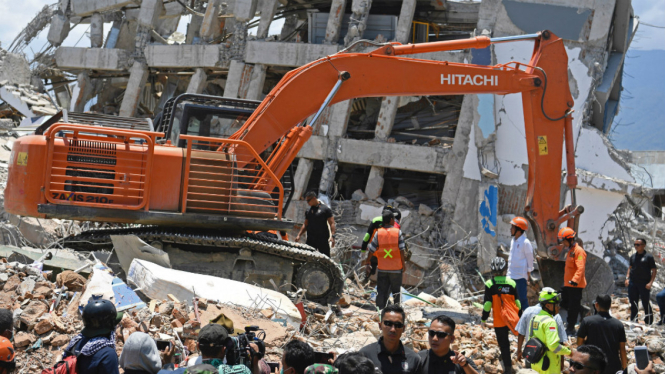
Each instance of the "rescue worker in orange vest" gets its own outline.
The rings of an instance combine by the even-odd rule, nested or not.
[[[387,304],[390,293],[392,293],[395,304],[399,304],[402,281],[402,274],[405,267],[404,257],[405,243],[400,229],[394,226],[394,216],[392,212],[388,210],[384,210],[382,214],[383,225],[377,231],[369,245],[369,256],[376,256],[378,262],[376,307],[383,309]]]
[[[508,265],[504,258],[499,257],[495,257],[492,261],[490,265],[492,276],[485,284],[485,289],[483,310],[481,320],[482,327],[486,328],[486,321],[493,309],[493,319],[495,332],[501,355],[501,362],[504,374],[512,374],[512,364],[509,335],[511,331],[517,336],[515,328],[518,322],[521,308],[515,281],[506,276]]]
[[[562,291],[562,307],[568,311],[566,335],[571,336],[576,336],[575,326],[580,313],[582,296],[583,291],[586,286],[585,270],[587,255],[583,248],[575,241],[576,237],[576,232],[572,229],[568,227],[563,227],[558,234],[558,241],[563,244],[563,250],[568,249],[565,266],[564,279],[564,285]]]

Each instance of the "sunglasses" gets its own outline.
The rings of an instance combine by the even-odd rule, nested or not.
[[[382,321],[383,325],[387,327],[394,327],[397,329],[399,329],[404,328],[404,324],[400,322],[386,321]]]
[[[428,333],[429,337],[433,338],[435,336],[439,339],[443,339],[452,334],[447,333],[442,331],[428,330]]]
[[[598,369],[590,366],[586,366],[579,362],[572,360],[568,359],[567,361],[569,362],[570,366],[576,369],[577,370],[582,370],[585,368],[587,368],[591,370],[600,370]]]
[[[642,243],[634,243],[634,247],[639,247],[643,245]]]

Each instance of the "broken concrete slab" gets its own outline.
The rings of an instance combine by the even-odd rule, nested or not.
[[[261,309],[272,308],[278,317],[286,319],[288,323],[297,328],[301,325],[301,318],[300,313],[291,300],[279,292],[227,279],[169,269],[147,261],[133,259],[127,277],[129,283],[141,288],[141,292],[153,299],[165,299],[170,294],[181,300],[190,300],[196,297],[202,297],[211,300],[216,300],[223,303],[227,302],[244,307]]]
[[[53,258],[44,261],[44,265],[45,269],[61,269],[76,270],[91,263],[91,262],[82,255],[74,251],[68,250],[59,250],[57,256],[53,256]],[[37,260],[45,254],[46,250],[27,247],[4,246],[0,246],[0,257],[9,257],[12,253],[16,253],[28,259],[32,262]],[[90,269],[85,269],[80,272],[84,274],[89,275]]]
[[[171,264],[167,253],[146,243],[134,235],[110,235],[121,266],[125,273],[128,273],[132,262],[135,259],[145,260],[167,268],[171,268]]]
[[[440,308],[426,307],[422,309],[423,317],[430,320],[435,318],[440,315],[445,315],[453,319],[457,323],[461,324],[476,323],[480,323],[480,317],[475,315],[470,314],[466,311],[456,309]]]

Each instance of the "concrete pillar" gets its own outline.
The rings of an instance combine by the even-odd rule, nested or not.
[[[393,127],[394,121],[398,106],[399,101],[399,97],[386,97],[382,100],[375,131],[375,140],[380,141],[385,141],[388,139]],[[383,176],[385,171],[383,167],[372,166],[369,175],[368,181],[366,185],[365,194],[371,199],[376,199],[381,196],[384,181]]]
[[[119,112],[119,116],[124,117],[132,117],[134,116],[140,100],[142,91],[146,83],[148,76],[148,66],[138,61],[136,61],[130,69],[130,76],[121,106]]]
[[[340,35],[342,20],[344,16],[346,7],[346,0],[333,0],[332,2],[328,20],[327,24],[326,33],[324,40],[324,44],[337,44]]]
[[[76,112],[82,112],[86,103],[90,98],[90,96],[93,91],[93,84],[88,74],[85,71],[78,74],[77,79],[77,85],[74,90],[73,97],[70,104],[70,110]]]
[[[403,0],[397,27],[395,41],[404,44],[408,43],[409,39],[410,32],[412,28],[412,23],[415,11],[416,5],[416,0]]]
[[[103,16],[99,13],[94,13],[91,18],[90,29],[90,39],[92,48],[101,48],[103,44]]]
[[[261,16],[257,31],[257,39],[264,39],[268,37],[269,29],[271,22],[275,15],[279,2],[276,0],[263,0],[260,9]]]
[[[221,0],[213,0],[208,2],[207,8],[201,24],[200,36],[203,42],[208,42],[216,38],[220,35],[220,30],[221,24],[218,15],[220,12],[221,4]]]
[[[399,102],[399,97],[384,97],[382,101],[376,126],[375,131],[375,140],[384,141],[388,139],[393,127],[394,121],[396,114]]]
[[[338,139],[346,134],[349,118],[352,108],[352,100],[348,100],[336,104],[331,107],[332,112],[329,118],[328,131],[329,145],[327,158],[324,164],[324,168],[319,186],[320,192],[326,194],[331,190],[335,177],[338,163],[336,159],[337,145]],[[325,125],[322,123],[317,126]]]
[[[200,35],[201,27],[203,21],[203,17],[195,15],[191,15],[191,20],[188,26],[187,31],[186,39],[185,44],[198,44],[200,39]]]
[[[347,46],[356,41],[362,38],[365,29],[371,6],[373,0],[353,0],[352,5],[352,15],[347,34],[344,40],[345,46]]]
[[[383,174],[384,176],[385,169],[381,167],[372,166],[369,173],[368,180],[366,185],[365,192],[368,198],[374,200],[380,197],[383,189],[384,181]]]
[[[312,172],[313,171],[314,161],[309,159],[301,158],[300,157],[296,171],[294,174],[294,182],[293,180],[294,187],[292,200],[297,200],[301,199],[304,195]]]
[[[284,24],[280,33],[280,40],[285,40],[290,34],[294,32],[298,25],[298,18],[297,14],[292,14],[287,16],[286,16]]]
[[[235,4],[234,13],[236,20],[242,22],[248,22],[253,19],[256,13],[257,4],[258,0],[236,0]]]
[[[207,81],[207,74],[203,68],[196,68],[194,74],[191,78],[188,86],[186,92],[189,93],[202,93],[206,85]]]
[[[159,18],[162,13],[164,9],[162,0],[142,0],[138,17],[137,22],[142,26],[152,28]]]
[[[62,14],[57,13],[52,17],[51,23],[47,37],[48,41],[55,46],[59,46],[67,37],[70,31],[70,25],[69,20],[66,16]]]
[[[266,76],[266,66],[262,64],[256,64],[253,69],[251,76],[247,93],[245,96],[246,99],[255,100],[261,100]]]
[[[229,70],[225,87],[224,92],[224,97],[231,98],[238,98],[238,95],[243,75],[245,65],[242,61],[232,60],[230,64]]]
[[[53,88],[58,105],[62,108],[70,108],[72,99],[70,91],[67,84],[63,83],[57,85],[57,82],[52,82],[54,83]]]

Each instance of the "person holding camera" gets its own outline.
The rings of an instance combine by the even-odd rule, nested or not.
[[[142,332],[134,332],[129,337],[125,343],[122,352],[120,356],[119,363],[125,374],[156,374],[161,370],[163,361],[168,365],[175,352],[175,348],[172,343],[163,350],[165,351],[160,352],[154,339],[147,334]],[[160,357],[160,353],[165,357]]]

